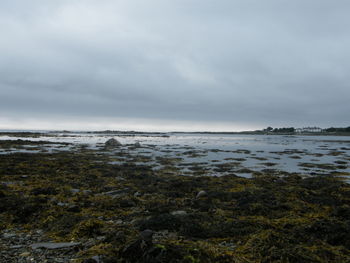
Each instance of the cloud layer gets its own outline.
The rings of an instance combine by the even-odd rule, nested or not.
[[[90,121],[123,119],[128,121],[145,120],[161,127],[163,123],[186,123],[183,128],[200,123],[203,127],[219,129],[291,125],[298,126],[313,124],[324,126],[343,126],[349,124],[350,73],[350,32],[349,1],[255,0],[181,0],[173,1],[155,0],[113,1],[71,0],[35,1],[5,0],[0,2],[0,120],[0,128],[8,127],[24,120],[35,120],[39,123],[53,123],[67,119],[76,122],[83,119],[82,126]],[[100,124],[107,126],[107,120]]]

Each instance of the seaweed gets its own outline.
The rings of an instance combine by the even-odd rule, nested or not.
[[[180,172],[176,166],[177,159],[159,158],[160,162],[170,167],[174,174],[161,170],[153,170],[145,158],[143,166],[136,164],[137,159],[117,164],[111,163],[108,155],[100,154],[99,150],[78,148],[65,152],[43,153],[16,153],[0,155],[0,231],[24,229],[30,231],[43,230],[43,236],[52,240],[67,241],[74,240],[83,244],[76,254],[77,262],[87,262],[92,256],[99,255],[104,262],[283,262],[348,262],[350,258],[350,186],[339,173],[315,176],[305,178],[297,174],[267,171],[254,174],[253,178],[244,178],[233,175],[217,176],[203,176],[200,169],[197,176],[179,176]],[[216,165],[217,169],[228,170],[239,165],[233,162],[222,165]],[[142,239],[142,231],[153,231],[153,241]],[[115,154],[114,159],[126,153]],[[247,153],[241,149],[238,153]],[[206,195],[197,195],[204,191]]]

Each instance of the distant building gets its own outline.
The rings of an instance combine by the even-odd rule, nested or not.
[[[322,132],[322,129],[318,127],[305,127],[301,128],[297,128],[295,129],[296,133],[318,133]]]

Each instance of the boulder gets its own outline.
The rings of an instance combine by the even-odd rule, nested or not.
[[[148,242],[152,242],[152,240],[154,233],[152,230],[148,229],[145,230],[140,233],[140,237],[141,239],[146,241]]]
[[[105,142],[105,147],[110,148],[117,147],[122,145],[119,141],[113,138],[110,139]]]

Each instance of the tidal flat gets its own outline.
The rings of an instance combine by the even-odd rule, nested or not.
[[[350,144],[349,137],[331,136],[274,136],[166,134],[127,134],[115,135],[99,133],[58,133],[15,134],[7,133],[0,136],[0,262],[190,262],[350,262],[350,190],[349,179]],[[121,142],[117,147],[106,147],[105,142],[112,137]]]

